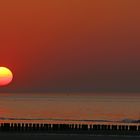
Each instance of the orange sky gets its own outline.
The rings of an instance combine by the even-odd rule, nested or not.
[[[139,85],[140,83],[140,41],[139,37],[140,31],[140,0],[119,0],[115,1],[109,0],[35,0],[5,0],[0,2],[0,65],[9,67],[14,70],[15,77],[13,83],[9,87],[1,88],[0,91],[78,91],[140,91]]]

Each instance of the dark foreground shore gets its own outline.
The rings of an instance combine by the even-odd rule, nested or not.
[[[95,124],[91,125],[87,124],[50,124],[22,123],[1,123],[0,126],[0,139],[5,140],[9,139],[16,140],[59,140],[57,139],[66,140],[78,140],[76,139],[85,140],[132,140],[140,140],[140,125],[107,125]]]
[[[0,139],[3,140],[59,140],[57,139],[64,140],[79,140],[77,139],[84,140],[140,140],[140,137],[138,136],[103,136],[99,135],[99,136],[92,135],[88,135],[74,134],[43,134],[39,133],[41,134],[25,133],[0,133]]]

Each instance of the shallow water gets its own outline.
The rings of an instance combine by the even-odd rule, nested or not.
[[[110,121],[116,121],[126,119],[133,119],[137,120],[140,119],[140,94],[136,94],[132,93],[128,94],[116,93],[109,93],[111,94],[103,93],[66,93],[68,94],[62,93],[27,93],[2,93],[4,94],[0,94],[0,117],[1,121],[21,121],[19,120],[25,121],[29,120],[30,121],[54,121],[52,122],[61,121],[90,121],[94,120],[103,121],[105,120]]]

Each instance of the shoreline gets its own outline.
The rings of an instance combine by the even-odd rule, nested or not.
[[[111,140],[139,140],[140,138],[140,136],[118,136],[112,135],[114,136],[110,135],[106,136],[102,135],[89,135],[73,134],[49,134],[39,133],[41,134],[33,133],[35,134],[31,133],[21,133],[23,134],[19,133],[0,133],[0,138],[6,140],[13,139],[28,140],[26,139],[35,140],[47,140],[45,139],[50,140],[57,140],[59,139],[64,140],[68,139],[66,140],[72,140],[70,139],[77,140],[77,139],[84,140],[106,140],[104,139]]]
[[[34,134],[41,134],[39,133],[46,134],[65,134],[69,135],[73,134],[86,135],[99,135],[106,136],[113,135],[124,136],[122,135],[131,136],[140,136],[140,125],[109,125],[95,124],[91,125],[87,124],[53,124],[31,123],[0,123],[0,133],[11,133],[27,134],[25,133]]]

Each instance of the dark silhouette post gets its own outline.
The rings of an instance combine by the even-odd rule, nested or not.
[[[114,134],[125,135],[129,134],[140,135],[140,125],[137,124],[137,125],[102,125],[96,124],[92,125],[86,124],[46,124],[40,123],[42,124],[36,123],[0,123],[0,132],[20,132],[18,133],[25,132],[29,132],[34,133],[38,132],[53,133],[76,133],[99,134]]]

